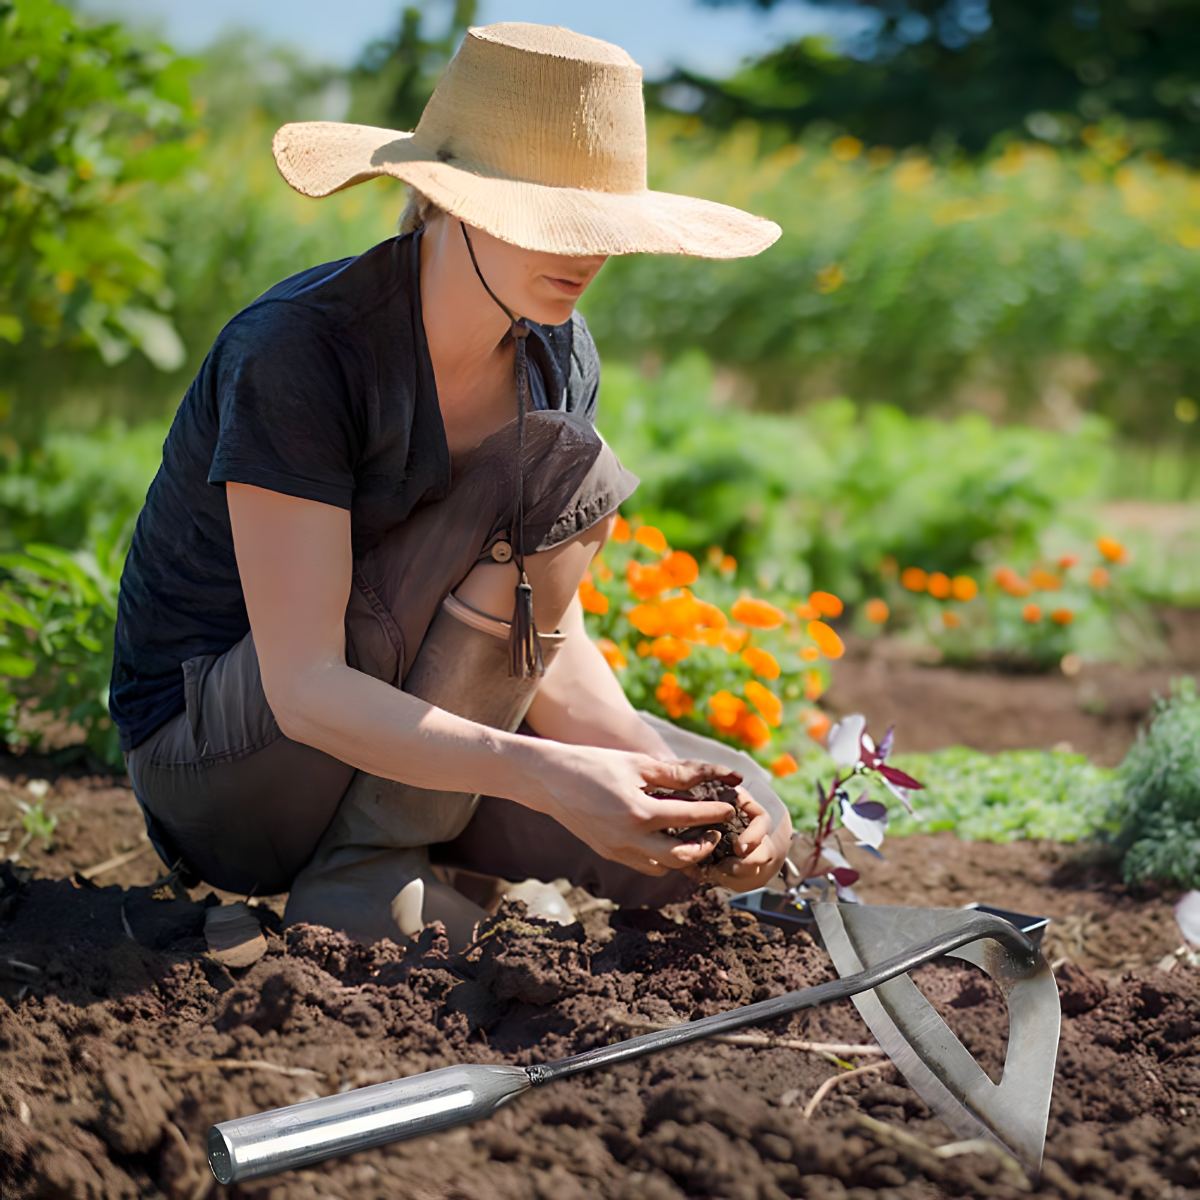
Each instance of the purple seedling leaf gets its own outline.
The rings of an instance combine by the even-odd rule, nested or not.
[[[865,791],[856,803],[852,804],[846,799],[842,799],[841,812],[842,825],[856,837],[858,844],[876,848],[882,843],[887,827],[887,811],[884,805],[866,799]]]
[[[840,767],[853,768],[859,764],[861,741],[866,725],[866,718],[860,714],[852,714],[835,724],[829,732],[826,743],[829,754]]]
[[[885,765],[879,768],[879,774],[886,780],[908,790],[923,790],[924,785],[906,773],[894,767]]]
[[[850,887],[857,882],[860,876],[858,872],[848,867],[837,867],[830,873],[835,883],[839,888]]]
[[[910,815],[916,816],[914,808],[909,799],[908,790],[898,786],[884,776],[883,781],[888,790],[900,800]]]
[[[893,724],[888,730],[878,747],[877,756],[881,762],[887,759],[892,749],[894,740],[895,727]]]

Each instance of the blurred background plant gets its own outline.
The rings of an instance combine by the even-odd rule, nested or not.
[[[854,651],[896,644],[971,666],[1070,671],[1098,660],[1148,660],[1164,652],[1155,606],[1200,604],[1200,176],[1200,0],[1044,7],[1029,0],[822,0],[822,10],[854,19],[826,37],[795,39],[717,79],[680,67],[648,85],[651,185],[745,206],[779,220],[784,238],[761,258],[724,264],[638,256],[610,261],[582,305],[605,358],[599,428],[643,482],[625,516],[663,536],[662,550],[632,539],[610,547],[594,570],[592,628],[626,664],[618,673],[636,702],[709,733],[720,709],[731,741],[796,765],[778,785],[799,814],[814,802],[808,763],[818,754],[803,717],[823,706],[830,659],[802,660],[814,592],[837,597],[846,610],[831,620]],[[221,325],[271,284],[314,263],[357,253],[392,233],[404,190],[384,180],[313,203],[280,183],[268,149],[273,130],[289,119],[345,119],[410,128],[477,7],[471,0],[434,0],[397,10],[390,32],[340,68],[248,33],[230,33],[186,59],[145,33],[50,0],[0,0],[0,720],[15,747],[83,742],[114,767],[120,762],[104,710],[115,582],[173,411]],[[1067,754],[1013,760],[947,751],[908,770],[931,784],[924,804],[937,821],[938,781],[953,789],[963,829],[1067,836],[1099,782]],[[652,615],[690,594],[747,634],[737,651],[652,626]],[[755,629],[731,615],[743,594],[786,614],[776,629]],[[642,596],[671,554],[692,556],[698,577]],[[741,656],[752,649],[772,656],[780,675],[766,678]],[[1097,538],[1122,545],[1111,561]]]

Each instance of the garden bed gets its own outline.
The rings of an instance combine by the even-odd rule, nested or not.
[[[581,926],[551,927],[508,911],[476,950],[451,956],[434,926],[409,953],[387,942],[369,949],[314,927],[277,933],[277,899],[257,910],[267,926],[268,953],[246,970],[229,970],[204,955],[205,888],[176,897],[148,888],[159,868],[151,851],[86,882],[73,875],[139,846],[140,820],[131,793],[112,780],[59,777],[44,802],[60,819],[52,853],[34,841],[20,856],[34,878],[18,885],[9,866],[0,900],[0,956],[29,966],[5,968],[0,1009],[0,1191],[6,1197],[216,1197],[202,1154],[208,1125],[215,1121],[461,1061],[531,1063],[629,1036],[643,1023],[689,1019],[831,977],[829,961],[802,933],[788,937],[730,913],[715,893],[659,913],[592,911]],[[803,1111],[822,1083],[842,1070],[816,1053],[705,1043],[536,1091],[483,1124],[228,1191],[262,1197],[571,1197],[906,1200],[1031,1194],[999,1160],[986,1154],[934,1155],[950,1136],[888,1065],[844,1080],[807,1119]],[[1065,1011],[1042,1197],[1161,1199],[1200,1195],[1200,973],[1181,965],[1166,973],[1157,965],[1179,942],[1166,898],[1126,888],[1089,852],[1043,842],[967,843],[943,833],[893,840],[860,889],[869,902],[957,906],[976,899],[1054,917],[1047,950],[1056,961]],[[985,978],[964,966],[924,969],[925,989],[986,1069],[998,1069],[1007,1033],[1002,1007]],[[793,1038],[850,1044],[871,1040],[850,1004],[795,1015],[768,1032]],[[0,790],[0,824],[12,826],[17,787]]]

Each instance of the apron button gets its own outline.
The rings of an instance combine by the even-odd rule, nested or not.
[[[491,549],[491,555],[494,560],[499,563],[504,563],[509,561],[512,557],[512,550],[510,544],[504,541],[500,541],[495,543]]]

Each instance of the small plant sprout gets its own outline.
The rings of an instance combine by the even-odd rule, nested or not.
[[[46,811],[44,805],[49,786],[48,782],[43,780],[32,780],[26,786],[26,791],[33,795],[34,799],[33,803],[17,800],[16,805],[22,811],[21,824],[27,836],[27,841],[36,837],[41,839],[45,848],[50,849],[53,835],[58,823],[57,815]]]
[[[870,798],[869,787],[864,787],[856,799],[851,797],[851,785],[857,776],[867,783],[878,781],[913,813],[910,794],[924,785],[886,762],[894,743],[894,728],[889,730],[878,747],[866,731],[866,719],[859,713],[844,718],[830,729],[825,745],[838,770],[828,788],[817,783],[818,813],[813,831],[806,837],[798,834],[792,852],[793,857],[805,840],[810,847],[804,858],[790,857],[785,869],[798,873],[798,882],[790,889],[794,897],[803,888],[827,888],[831,883],[841,901],[858,902],[852,888],[859,878],[842,851],[839,834],[842,829],[855,837],[855,845],[882,859],[880,849],[888,823],[887,805]]]

